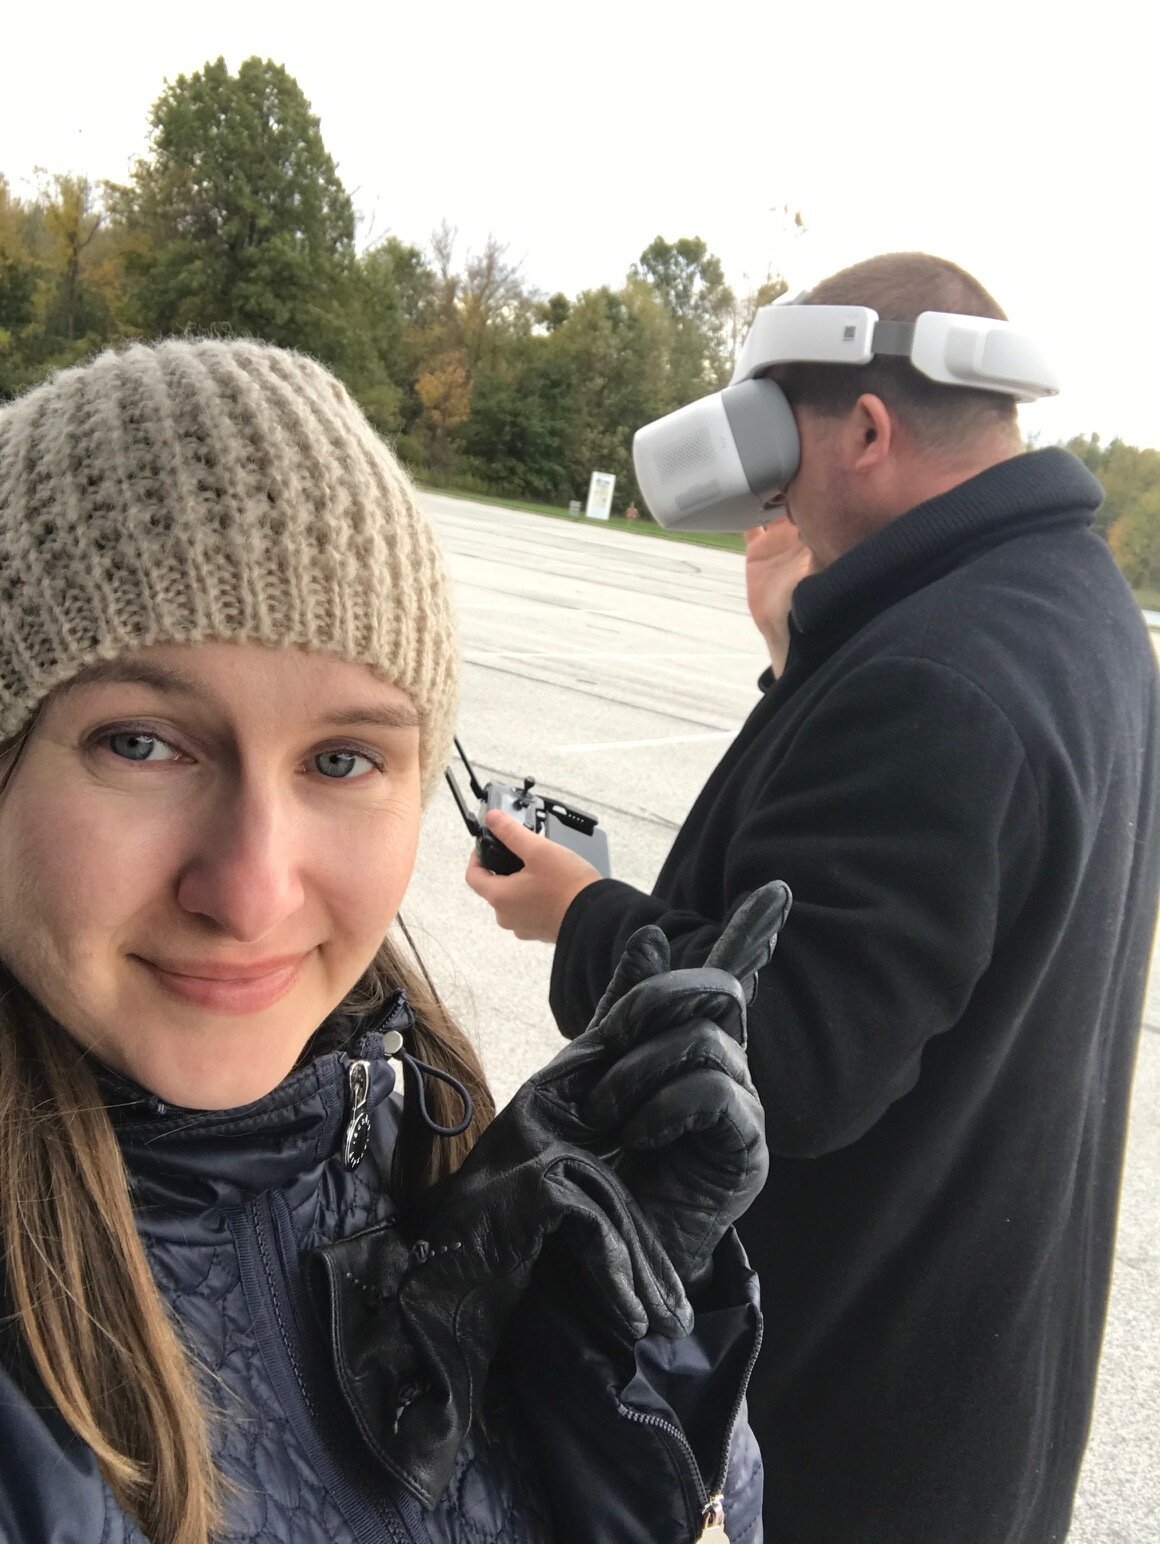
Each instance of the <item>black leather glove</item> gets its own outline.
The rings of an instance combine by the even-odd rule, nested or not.
[[[569,1269],[610,1334],[629,1345],[651,1331],[674,1337],[689,1332],[693,1316],[681,1280],[700,1281],[717,1242],[761,1187],[767,1167],[761,1111],[743,1060],[745,994],[727,968],[731,960],[748,978],[768,958],[790,900],[780,883],[756,893],[731,923],[707,966],[699,970],[656,975],[667,961],[667,945],[655,927],[636,933],[590,1027],[527,1082],[484,1132],[461,1169],[427,1194],[416,1214],[315,1251],[308,1268],[327,1325],[341,1387],[362,1434],[381,1462],[430,1508],[450,1480],[456,1453],[478,1409],[491,1359],[546,1239],[556,1234]]]
[[[574,1142],[587,1133],[568,1103],[559,1101],[550,1067],[527,1083],[484,1132],[460,1170],[427,1193],[418,1212],[315,1251],[307,1263],[311,1286],[321,1307],[342,1392],[364,1438],[381,1463],[428,1507],[433,1507],[451,1479],[456,1454],[479,1407],[490,1362],[546,1239],[553,1234],[599,1315],[622,1337],[635,1342],[651,1329],[675,1337],[691,1328],[692,1312],[674,1269],[619,1178],[599,1156]]]
[[[788,887],[777,880],[754,892],[734,914],[703,967],[669,971],[669,943],[659,928],[648,926],[633,934],[611,982],[578,1046],[590,1038],[602,1042],[610,1061],[581,1104],[584,1121],[605,1138],[611,1164],[656,1232],[688,1293],[695,1293],[710,1276],[712,1256],[729,1226],[744,1214],[763,1186],[769,1169],[762,1109],[746,1061],[746,1003],[755,990],[757,973],[769,960],[792,902]]]

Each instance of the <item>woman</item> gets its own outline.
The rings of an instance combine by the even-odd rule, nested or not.
[[[610,994],[601,1021],[495,1119],[475,1052],[388,938],[412,871],[422,806],[440,777],[454,720],[456,661],[448,585],[435,543],[401,472],[340,385],[312,360],[254,343],[207,341],[132,348],[62,374],[0,412],[0,1309],[0,1536],[17,1541],[414,1539],[725,1536],[710,1474],[732,1439],[732,1537],[759,1538],[759,1471],[735,1417],[757,1320],[726,1226],[760,1183],[764,1157],[731,982],[672,983],[658,941],[643,941]],[[695,1199],[679,1162],[650,1163],[655,1130],[632,1151],[615,1134],[675,1097],[669,1035],[704,1048],[715,1100],[749,1133],[722,1169],[699,1133]],[[632,1515],[650,1485],[625,1459],[653,1452],[666,1518]],[[576,1485],[613,1497],[617,1523],[571,1517]],[[608,1394],[635,1379],[645,1414],[617,1422]],[[570,1388],[567,1414],[555,1421],[540,1378],[547,1367]],[[686,1287],[716,1326],[706,1341],[694,1324]],[[392,1058],[403,1065],[408,1096],[399,1107]]]

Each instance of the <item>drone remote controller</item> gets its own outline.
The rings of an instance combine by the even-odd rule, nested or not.
[[[444,773],[469,832],[476,838],[476,848],[481,864],[491,872],[504,875],[516,873],[524,867],[524,863],[489,830],[485,817],[489,811],[499,809],[522,821],[526,828],[576,852],[607,877],[611,874],[607,838],[596,817],[552,797],[533,792],[535,779],[525,777],[522,787],[495,782],[480,784],[458,738],[454,742],[466,770],[471,791],[479,802],[478,813],[472,813],[449,769]]]

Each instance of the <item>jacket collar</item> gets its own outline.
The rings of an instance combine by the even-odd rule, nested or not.
[[[832,647],[835,632],[847,637],[879,612],[960,565],[970,554],[1035,531],[1067,525],[1088,527],[1103,500],[1103,489],[1079,459],[1061,448],[1050,448],[1009,458],[901,515],[817,574],[804,579],[795,590],[791,612],[791,634],[808,645],[815,637]]]
[[[400,991],[382,1008],[362,1019],[335,1015],[320,1031],[318,1040],[338,1048],[322,1052],[294,1069],[274,1090],[255,1102],[232,1109],[204,1111],[169,1105],[135,1083],[107,1069],[98,1068],[98,1080],[138,1198],[164,1198],[169,1205],[236,1205],[252,1194],[286,1185],[339,1154],[352,1106],[348,1075],[353,1060],[366,1061],[370,1072],[366,1111],[371,1117],[395,1088],[395,1070],[383,1051],[383,1032],[389,1028],[408,1029],[414,1021],[410,1006]]]

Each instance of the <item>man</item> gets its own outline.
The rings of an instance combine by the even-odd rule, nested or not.
[[[674,965],[699,963],[740,899],[772,876],[789,882],[796,904],[751,1008],[749,1050],[774,1156],[767,1186],[740,1229],[761,1276],[767,1339],[750,1387],[751,1416],[765,1456],[767,1532],[779,1544],[1047,1544],[1065,1537],[1088,1428],[1108,1287],[1131,1077],[1157,899],[1157,670],[1140,614],[1105,545],[1089,528],[1102,491],[1077,460],[1058,448],[1024,454],[1010,397],[926,380],[905,360],[876,356],[868,365],[783,365],[776,373],[796,419],[802,454],[783,501],[815,570],[795,588],[787,633],[782,601],[800,561],[780,524],[750,540],[750,604],[775,657],[789,656],[696,801],[649,896],[607,879],[507,818],[492,827],[527,865],[503,879],[473,866],[467,879],[517,934],[556,940],[551,1005],[565,1034],[580,1032],[628,935],[649,920],[670,935]],[[917,253],[865,261],[817,285],[807,303],[870,306],[884,319],[908,324],[927,311],[1003,316],[986,290],[956,266]]]

